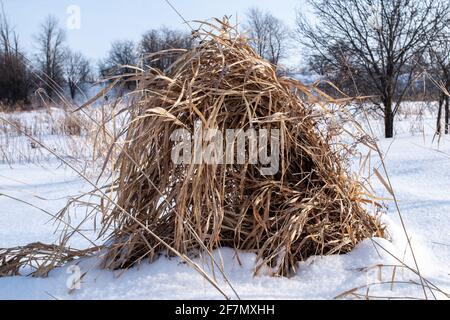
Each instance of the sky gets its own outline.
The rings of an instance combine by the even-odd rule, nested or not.
[[[128,39],[138,41],[145,31],[162,26],[167,26],[188,31],[188,28],[165,0],[1,0],[9,20],[19,35],[22,47],[28,51],[35,49],[33,38],[42,22],[49,14],[58,18],[67,35],[67,43],[72,49],[82,52],[93,60],[98,60],[105,56],[112,41]],[[295,23],[296,10],[305,10],[305,0],[227,0],[223,1],[207,0],[169,0],[173,5],[188,21],[195,20],[203,20],[215,17],[221,18],[225,15],[231,15],[240,21],[244,20],[245,14],[250,7],[256,6],[271,13],[292,27]]]

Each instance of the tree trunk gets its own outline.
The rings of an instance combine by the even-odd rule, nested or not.
[[[449,111],[450,105],[450,100],[449,102],[450,97],[446,96],[445,99],[445,134],[449,134],[450,132],[450,118],[449,120],[450,114],[450,109]]]
[[[442,133],[442,111],[444,103],[445,98],[441,95],[439,99],[439,102],[437,120],[436,133],[439,135],[443,134]]]
[[[74,100],[76,95],[76,86],[73,82],[69,82],[69,87],[72,100]]]
[[[392,107],[392,102],[390,99],[386,99],[385,104],[384,102],[385,110],[385,138],[393,138],[394,136],[394,115]]]

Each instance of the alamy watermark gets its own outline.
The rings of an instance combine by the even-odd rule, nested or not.
[[[170,139],[174,144],[171,157],[173,162],[177,165],[199,164],[218,165],[228,165],[241,164],[260,165],[260,171],[262,175],[269,176],[277,174],[279,170],[280,154],[280,131],[277,129],[261,129],[257,130],[253,129],[244,130],[240,129],[228,129],[224,131],[217,129],[203,129],[200,125],[196,125],[193,134],[185,129],[175,130],[171,135]]]
[[[66,22],[66,26],[68,30],[80,30],[81,28],[81,7],[77,5],[71,5],[66,8],[66,13],[68,16]]]
[[[67,278],[66,285],[69,290],[80,290],[81,288],[82,273],[80,267],[75,265],[71,265],[67,270],[67,274],[71,275]]]
[[[367,21],[368,25],[375,30],[377,30],[381,29],[382,25],[382,9],[380,4],[378,3],[374,3],[376,4],[371,5],[369,9]]]

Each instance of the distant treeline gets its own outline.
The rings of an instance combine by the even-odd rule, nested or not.
[[[308,0],[309,10],[298,9],[295,28],[290,28],[273,14],[257,8],[250,8],[240,28],[246,33],[252,46],[257,53],[279,68],[280,73],[286,72],[282,65],[285,58],[301,54],[305,60],[304,70],[324,80],[320,85],[323,90],[333,96],[369,96],[371,111],[384,115],[386,137],[392,137],[394,132],[394,120],[403,100],[439,101],[437,133],[449,133],[450,49],[450,0]],[[176,60],[176,54],[157,57],[151,54],[164,50],[175,49],[188,49],[195,45],[195,32],[181,31],[164,27],[147,31],[138,43],[128,40],[113,42],[105,58],[94,63],[79,52],[73,52],[66,44],[65,33],[54,17],[48,17],[42,24],[34,37],[37,50],[32,53],[24,52],[19,42],[19,38],[8,22],[4,12],[0,16],[0,102],[7,106],[30,104],[30,97],[34,92],[47,99],[56,99],[63,90],[73,99],[90,83],[101,77],[122,75],[125,79],[136,71],[133,66],[165,70]],[[133,83],[129,82],[124,89],[132,89]]]

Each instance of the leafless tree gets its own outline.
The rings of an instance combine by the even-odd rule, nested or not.
[[[313,52],[309,54],[309,59],[308,63],[309,69],[327,80],[334,84],[339,84],[339,90],[345,92],[348,96],[366,95],[370,95],[372,92],[371,88],[366,86],[365,73],[354,61],[354,57],[352,55],[352,51],[344,42],[339,42],[327,48],[327,55],[323,55],[319,52]],[[332,86],[323,84],[322,89],[332,95],[335,94],[339,94]]]
[[[58,20],[54,16],[49,16],[40,27],[40,31],[35,37],[38,49],[37,60],[37,67],[41,77],[45,82],[41,84],[51,98],[55,91],[59,91],[64,83],[64,69],[65,49],[64,45],[66,36],[64,31],[61,27],[60,29]]]
[[[297,30],[299,42],[306,46],[316,55],[320,55],[331,62],[340,63],[336,57],[334,47],[344,44],[347,53],[351,58],[351,67],[365,74],[360,79],[366,81],[365,86],[372,87],[379,97],[379,110],[384,113],[385,123],[385,136],[390,139],[394,135],[394,118],[409,87],[414,81],[414,75],[418,72],[420,58],[448,22],[449,5],[447,0],[307,0],[315,15],[315,22],[309,21],[307,17],[299,11],[297,21]]]
[[[165,50],[176,49],[190,49],[193,45],[193,37],[187,33],[163,27],[159,29],[153,29],[145,33],[142,38],[140,45],[140,50],[143,57],[145,65],[150,67],[157,68],[164,71],[176,60],[178,54],[167,55],[149,58],[149,55]]]
[[[4,12],[3,8],[1,8],[0,13],[0,101],[5,103],[9,106],[19,102],[27,103],[29,94],[31,89],[31,73],[25,61],[24,56],[20,49],[19,43],[19,39],[17,35],[10,25]]]
[[[91,65],[89,60],[81,53],[68,50],[66,52],[66,60],[64,68],[65,79],[69,89],[70,93],[72,99],[74,99],[78,91],[82,90],[84,85],[91,81],[92,79]]]
[[[132,89],[133,85],[132,83],[127,81],[130,77],[126,75],[129,75],[135,73],[135,70],[129,67],[134,67],[138,65],[139,59],[135,43],[130,40],[124,40],[120,41],[112,42],[111,48],[107,56],[104,60],[100,62],[99,67],[101,77],[122,76],[125,83],[128,89]]]
[[[273,64],[278,65],[281,59],[285,57],[287,48],[287,44],[289,37],[289,31],[286,25],[279,19],[268,12],[264,12],[254,6],[253,8],[249,9],[247,13],[247,24],[245,26],[249,33],[250,42],[252,46],[258,54]]]
[[[433,42],[433,44],[430,48],[429,52],[430,62],[430,66],[429,71],[433,80],[439,89],[439,103],[437,121],[437,126],[436,130],[438,134],[442,134],[442,122],[443,108],[444,110],[444,130],[445,134],[449,134],[450,128],[450,99],[449,95],[450,89],[450,40],[447,28],[444,33]]]

